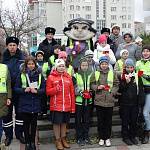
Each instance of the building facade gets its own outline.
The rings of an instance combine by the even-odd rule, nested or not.
[[[44,28],[47,26],[55,27],[56,29],[56,33],[55,37],[61,39],[63,38],[63,44],[67,41],[64,37],[63,32],[63,28],[68,25],[66,24],[69,20],[81,17],[87,19],[93,20],[95,22],[94,23],[93,27],[97,29],[99,35],[101,28],[106,27],[111,28],[114,24],[118,24],[121,28],[121,33],[123,34],[127,32],[130,32],[134,34],[135,31],[134,26],[134,0],[29,0],[29,1],[31,12],[30,14],[34,17],[37,18],[35,22],[37,24],[41,24],[41,26],[38,30],[39,35],[37,37],[37,43],[41,42],[42,38],[44,38]],[[38,41],[38,37],[40,37],[39,39]]]
[[[107,4],[106,11],[106,23],[107,27],[111,28],[114,24],[118,24],[121,28],[121,33],[123,34],[127,32],[132,32],[130,33],[134,34],[134,8],[135,10],[134,5],[134,0],[106,0],[106,6]]]

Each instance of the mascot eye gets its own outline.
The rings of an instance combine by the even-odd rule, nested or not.
[[[86,26],[83,26],[82,29],[85,30],[89,27]]]
[[[74,25],[73,28],[76,30],[78,30],[78,27]]]

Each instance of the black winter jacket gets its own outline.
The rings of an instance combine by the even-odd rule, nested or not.
[[[50,44],[46,38],[45,40],[41,41],[43,42],[39,44],[38,50],[40,50],[44,52],[44,59],[47,63],[48,62],[50,55],[51,57],[54,53],[53,46],[57,44],[58,44],[56,40],[54,39],[53,38],[51,43]]]

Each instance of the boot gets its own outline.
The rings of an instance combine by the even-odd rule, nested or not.
[[[31,143],[31,150],[36,150],[36,146],[35,143]]]
[[[29,143],[27,144],[25,144],[25,150],[32,150],[29,148],[31,148]]]
[[[66,140],[66,137],[62,137],[61,140],[64,147],[65,148],[70,148],[70,146]]]
[[[55,140],[57,141],[55,142],[57,150],[64,150],[64,149],[61,139],[60,138]]]
[[[149,141],[149,131],[145,131],[144,134],[144,138],[143,138],[141,143],[143,144],[147,144]]]

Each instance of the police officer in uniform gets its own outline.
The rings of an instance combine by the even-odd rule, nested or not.
[[[45,36],[46,36],[45,40],[41,41],[43,42],[39,44],[38,50],[45,52],[44,53],[44,59],[47,63],[48,62],[50,55],[51,57],[54,53],[54,51],[53,46],[57,44],[57,42],[54,38],[55,32],[56,32],[55,28],[50,27],[46,27],[45,30]]]
[[[16,117],[15,124],[15,134],[17,139],[22,143],[26,142],[25,141],[23,135],[23,121],[21,116],[22,115],[17,112],[18,98],[16,93],[15,95],[14,88],[15,82],[19,72],[20,72],[20,66],[24,59],[23,53],[22,52],[18,47],[19,43],[19,39],[15,37],[7,37],[6,39],[6,43],[7,49],[4,51],[3,56],[3,60],[2,62],[7,65],[10,73],[11,78],[12,96],[12,103],[9,107],[9,111],[7,116],[4,117],[3,122],[3,126],[5,133],[6,136],[5,143],[6,146],[10,145],[13,138],[13,120],[12,116],[13,110],[13,104],[15,107],[15,119]]]

